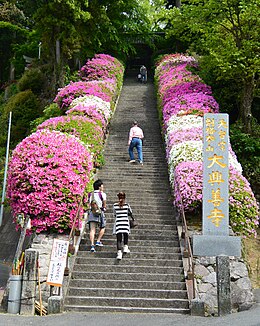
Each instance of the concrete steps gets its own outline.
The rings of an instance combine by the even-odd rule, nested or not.
[[[107,194],[106,231],[102,241],[105,247],[96,247],[96,253],[90,253],[90,244],[87,235],[81,242],[72,273],[65,302],[65,310],[70,311],[92,312],[177,313],[186,314],[190,312],[184,276],[182,258],[168,178],[168,173],[154,95],[153,85],[148,83],[141,87],[126,77],[117,109],[112,119],[104,152],[105,164],[98,172],[97,176],[103,180],[105,189]],[[114,219],[112,209],[113,203],[117,201],[116,194],[120,191],[126,192],[128,202],[131,206],[134,216],[138,222],[138,226],[132,230],[129,239],[130,254],[125,254],[120,262],[116,258],[116,238],[113,234]],[[129,164],[127,141],[129,129],[134,118],[138,120],[144,131],[145,137],[143,150],[144,160],[143,166],[137,163]]]

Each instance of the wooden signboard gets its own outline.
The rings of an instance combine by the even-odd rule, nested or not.
[[[63,282],[64,271],[66,266],[67,257],[69,244],[69,241],[54,239],[51,256],[50,262],[47,279],[47,284],[54,286],[61,287]]]

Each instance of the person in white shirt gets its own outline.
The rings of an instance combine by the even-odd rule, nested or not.
[[[93,202],[96,204],[100,211],[98,214],[94,214],[91,210],[89,210],[88,221],[90,233],[89,235],[91,244],[91,248],[90,250],[91,252],[95,252],[95,245],[101,247],[104,245],[101,241],[105,231],[106,223],[105,213],[106,209],[106,194],[104,191],[103,182],[99,179],[95,181],[93,185],[94,191],[88,194],[88,199],[89,205],[93,204]],[[96,244],[94,244],[96,229],[98,226],[99,230],[99,231],[97,239]]]
[[[129,133],[129,138],[128,143],[129,147],[128,150],[130,158],[130,163],[135,163],[135,159],[133,149],[136,148],[138,156],[138,160],[141,165],[143,165],[143,158],[142,147],[142,143],[144,136],[142,129],[138,126],[138,122],[136,121],[134,121]]]
[[[143,64],[140,69],[141,79],[142,82],[145,83],[147,82],[147,69]]]

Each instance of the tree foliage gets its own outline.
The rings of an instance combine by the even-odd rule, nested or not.
[[[218,79],[233,79],[239,86],[239,115],[243,122],[247,132],[251,133],[251,121],[252,115],[251,108],[260,67],[259,46],[260,46],[259,39],[260,21],[259,17],[260,7],[260,0],[254,0],[250,1],[242,0],[225,0],[221,1],[215,0],[184,0],[183,5],[181,9],[174,8],[168,12],[167,22],[172,26],[169,31],[169,35],[177,35],[184,41],[189,43],[190,50],[194,50],[199,54],[208,57],[207,64],[215,67]]]

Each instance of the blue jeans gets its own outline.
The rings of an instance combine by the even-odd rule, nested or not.
[[[135,159],[133,151],[134,148],[136,147],[138,155],[138,158],[139,162],[143,161],[142,146],[142,140],[138,138],[133,138],[129,146],[129,152],[130,160],[134,160]]]
[[[146,74],[141,74],[142,76],[141,80],[143,81],[141,82],[147,82],[147,74],[145,73]]]

